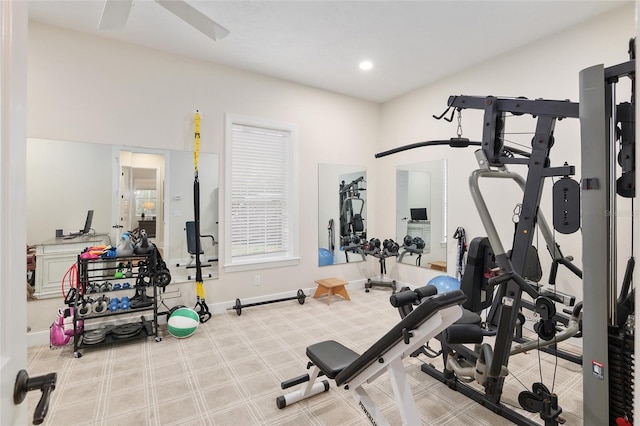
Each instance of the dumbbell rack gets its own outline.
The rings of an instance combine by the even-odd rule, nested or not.
[[[158,334],[158,294],[155,280],[156,274],[156,265],[155,250],[148,254],[109,258],[85,259],[78,255],[78,289],[69,305],[74,307],[73,324],[76,331],[79,320],[83,322],[83,333],[74,335],[74,355],[77,359],[82,356],[79,349],[90,348],[154,336],[157,342],[162,341]],[[83,315],[80,308],[89,295],[122,299],[123,296],[129,296],[132,305],[127,309],[111,310],[107,308],[98,313],[92,311]],[[127,264],[132,264],[131,273],[121,277],[115,274]],[[120,284],[120,289],[116,290],[103,286],[97,291],[92,291],[107,281],[111,283]],[[104,324],[106,319],[115,316],[123,316],[124,321],[117,321],[119,324]],[[152,319],[147,320],[143,314],[152,312]],[[129,288],[122,288],[127,281],[131,284]],[[152,290],[152,295],[147,294],[148,289]]]

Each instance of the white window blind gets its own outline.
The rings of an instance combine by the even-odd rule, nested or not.
[[[297,207],[295,201],[295,130],[276,123],[266,123],[260,120],[242,119],[230,116],[227,123],[227,151],[228,155],[227,168],[227,245],[230,249],[225,266],[243,265],[276,261],[293,258],[298,254],[294,236],[297,232]]]

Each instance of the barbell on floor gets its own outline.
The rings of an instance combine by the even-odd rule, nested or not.
[[[296,296],[278,299],[266,301],[247,304],[242,305],[240,299],[236,299],[234,307],[227,308],[227,310],[235,310],[238,316],[240,316],[242,312],[242,308],[252,307],[262,305],[291,300],[297,300],[300,305],[304,304],[306,297],[307,297],[303,291],[303,290],[299,289]]]

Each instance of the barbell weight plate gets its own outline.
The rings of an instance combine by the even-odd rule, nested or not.
[[[242,307],[240,299],[236,299],[235,305],[234,308],[235,309],[238,316],[240,316],[242,312]]]
[[[170,284],[171,282],[171,276],[169,271],[167,270],[159,270],[156,276],[156,286],[163,288]]]
[[[137,335],[142,329],[142,324],[138,323],[128,323],[122,324],[117,326],[112,329],[112,336],[117,339],[123,339],[132,337]]]
[[[304,304],[306,296],[304,292],[300,289],[297,292],[297,299],[300,305]]]

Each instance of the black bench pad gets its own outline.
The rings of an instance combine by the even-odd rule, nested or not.
[[[330,340],[314,344],[306,348],[306,354],[313,364],[317,366],[328,378],[333,379],[347,366],[360,357],[360,355],[336,341]]]

